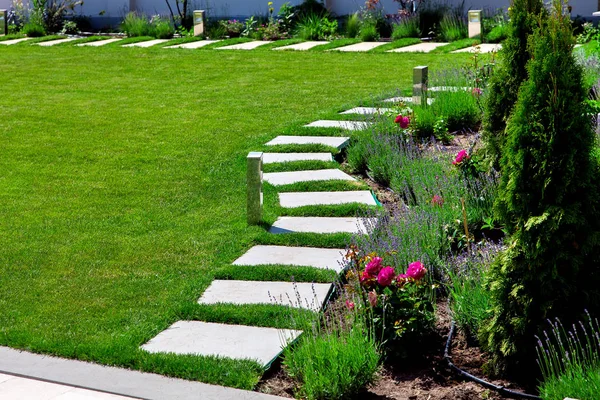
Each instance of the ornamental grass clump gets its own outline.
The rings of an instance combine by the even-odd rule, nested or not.
[[[574,41],[570,18],[563,11],[561,1],[556,0],[551,16],[547,19],[538,16],[534,33],[530,39],[531,59],[527,65],[528,79],[521,87],[517,103],[507,125],[507,138],[502,160],[501,181],[496,205],[498,218],[510,236],[506,242],[507,248],[490,270],[493,317],[482,329],[482,342],[493,356],[492,367],[507,368],[513,373],[524,371],[530,377],[535,347],[534,335],[540,334],[545,319],[557,317],[566,322],[572,322],[585,307],[595,314],[600,309],[600,272],[598,268],[600,236],[597,181],[598,173],[591,156],[595,138],[585,104],[587,93],[583,86],[582,71],[573,56]]]

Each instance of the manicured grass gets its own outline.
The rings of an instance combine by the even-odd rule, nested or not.
[[[290,273],[297,273],[297,279],[321,281],[332,272],[290,267],[232,268],[229,264],[255,243],[266,241],[263,227],[247,227],[245,219],[245,169],[247,152],[264,149],[264,143],[291,126],[296,126],[385,92],[410,87],[415,64],[441,69],[447,60],[441,56],[415,55],[344,54],[311,52],[176,51],[122,48],[120,42],[97,48],[69,46],[50,48],[22,44],[0,48],[5,79],[1,107],[3,117],[0,121],[0,204],[0,339],[2,345],[248,389],[255,385],[263,371],[254,363],[193,356],[153,355],[140,351],[138,347],[181,318],[201,318],[231,322],[263,324],[272,317],[273,307],[248,307],[216,314],[215,309],[196,306],[197,298],[216,276],[249,279],[290,279]],[[362,206],[351,205],[339,207],[308,207],[287,211],[288,215],[354,215]],[[277,193],[267,188],[265,218],[271,220],[285,212],[273,203]],[[317,152],[323,147],[307,146]]]
[[[463,39],[455,41],[446,45],[438,47],[431,52],[433,54],[446,53],[450,53],[453,51],[461,49],[478,45],[482,42],[478,39],[472,39],[466,38],[468,39]]]

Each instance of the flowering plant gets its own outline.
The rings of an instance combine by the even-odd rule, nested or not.
[[[409,264],[405,272],[401,273],[399,269],[386,264],[384,258],[374,253],[361,256],[359,250],[353,246],[348,253],[347,258],[352,266],[347,274],[348,282],[348,291],[357,293],[363,301],[358,303],[352,302],[352,308],[363,306],[371,315],[370,321],[377,336],[388,349],[398,354],[405,355],[411,346],[421,341],[432,329],[434,320],[433,287],[427,278],[428,271],[420,261],[415,261]]]
[[[476,158],[463,149],[458,152],[452,164],[458,168],[460,172],[461,172],[466,176],[474,177],[478,176],[480,171],[479,164]]]
[[[402,114],[398,114],[394,120],[395,123],[399,125],[401,129],[407,129],[410,124],[410,118],[407,116],[403,116]]]
[[[231,37],[239,37],[242,32],[244,28],[244,23],[238,20],[234,19],[230,20],[223,20],[219,21],[220,25],[227,30],[227,34]]]

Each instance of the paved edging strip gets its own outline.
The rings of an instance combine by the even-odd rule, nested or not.
[[[255,400],[274,400],[283,398],[255,392],[247,391],[180,379],[170,378],[161,375],[99,365],[85,362],[35,354],[19,351],[6,347],[0,347],[0,372],[21,377],[30,378],[87,389],[148,400],[224,400],[228,399]]]

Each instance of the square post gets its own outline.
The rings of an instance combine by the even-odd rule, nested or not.
[[[427,96],[428,74],[428,66],[418,66],[413,69],[413,104],[419,104],[425,106],[427,105]]]
[[[196,10],[193,12],[194,32],[194,36],[200,36],[204,34],[205,32],[206,18],[206,14],[204,10]]]
[[[262,168],[263,152],[250,152],[247,157],[247,221],[249,225],[257,225],[262,222],[263,197],[262,186],[263,181],[262,172]]]
[[[7,17],[8,19],[7,11],[6,9],[0,9],[0,36],[3,36],[8,34],[8,24]]]
[[[482,10],[468,10],[468,38],[482,37],[483,27],[483,15]]]

